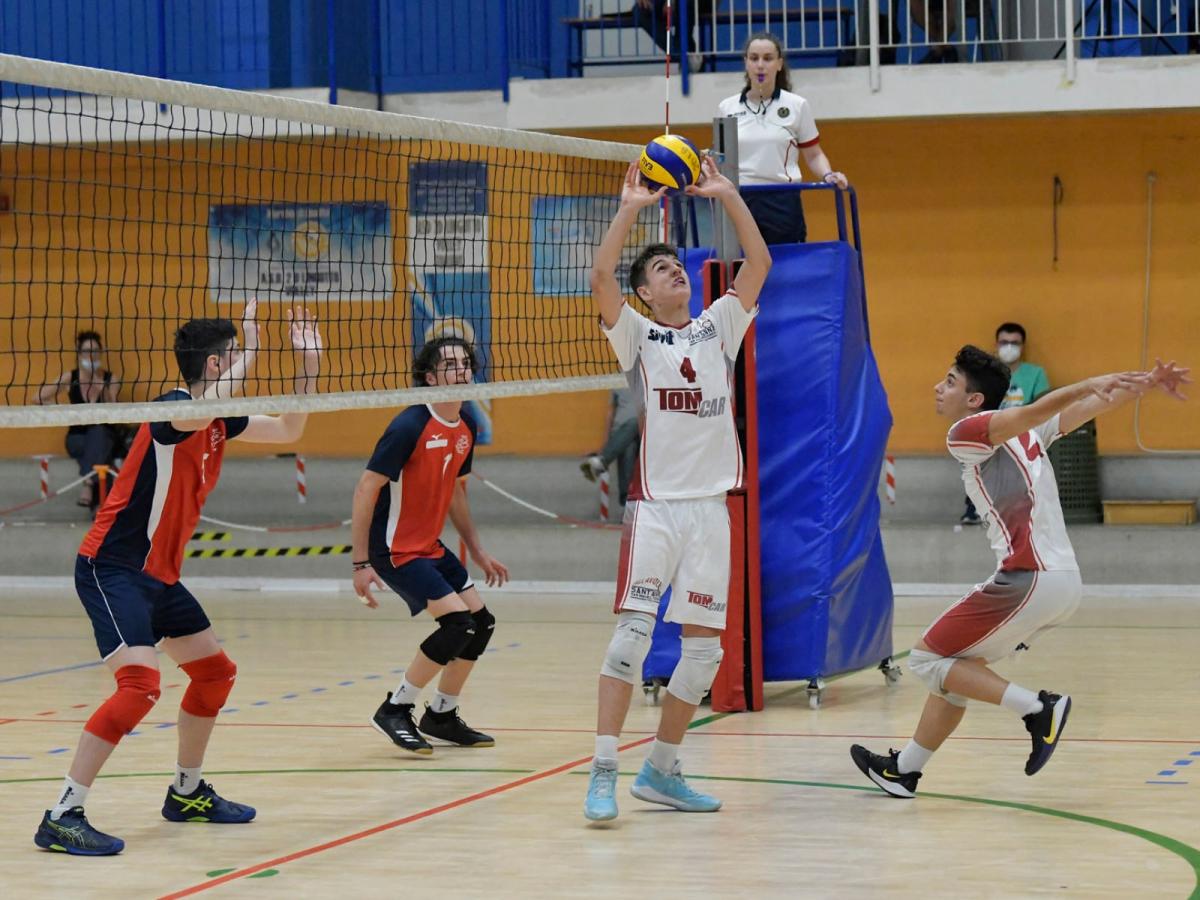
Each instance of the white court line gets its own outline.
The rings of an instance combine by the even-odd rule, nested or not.
[[[309,593],[352,593],[350,579],[284,578],[220,576],[199,576],[182,579],[189,588],[203,590]],[[1116,599],[1131,602],[1164,599],[1200,601],[1200,585],[1140,584],[1084,584],[1083,598]],[[490,588],[480,582],[476,585],[482,594],[548,594],[585,596],[610,595],[615,591],[615,582],[601,581],[521,581],[510,581],[501,589]],[[898,583],[893,586],[898,605],[904,605],[911,600],[960,597],[974,586],[968,584]],[[0,590],[49,590],[74,593],[74,578],[69,576],[0,576]]]

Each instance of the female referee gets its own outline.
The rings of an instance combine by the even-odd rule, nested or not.
[[[849,185],[846,176],[833,168],[820,146],[818,132],[812,112],[806,99],[791,92],[790,73],[778,38],[766,31],[751,35],[744,48],[745,86],[740,94],[726,98],[719,106],[719,115],[736,117],[738,121],[739,180],[741,185],[785,184],[803,181],[799,162],[802,155],[806,166],[816,178],[844,189]],[[767,244],[803,243],[807,232],[799,190],[744,193],[744,198]]]

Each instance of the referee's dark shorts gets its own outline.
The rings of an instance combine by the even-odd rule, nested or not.
[[[746,192],[742,195],[763,237],[766,244],[805,243],[807,231],[801,200],[801,192],[796,190]]]

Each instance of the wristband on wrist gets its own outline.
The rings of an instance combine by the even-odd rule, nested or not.
[[[356,561],[352,562],[352,567],[354,571],[358,571],[372,566],[372,563],[368,560],[363,560],[361,561]]]

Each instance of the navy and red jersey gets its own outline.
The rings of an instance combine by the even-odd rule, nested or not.
[[[463,408],[457,421],[451,422],[439,418],[428,404],[407,409],[395,417],[377,444],[366,469],[389,478],[391,484],[379,494],[370,526],[369,553],[372,558],[390,556],[393,565],[398,566],[417,558],[440,558],[445,552],[439,541],[458,477],[470,474],[477,429],[473,420]]]
[[[203,431],[181,432],[167,421],[141,424],[120,473],[79,550],[80,555],[138,569],[166,584],[178,582],[185,546],[198,523],[203,503],[219,479],[226,441],[242,433],[248,425],[248,417],[215,418]],[[179,387],[156,399],[160,401],[192,399],[187,391]]]

